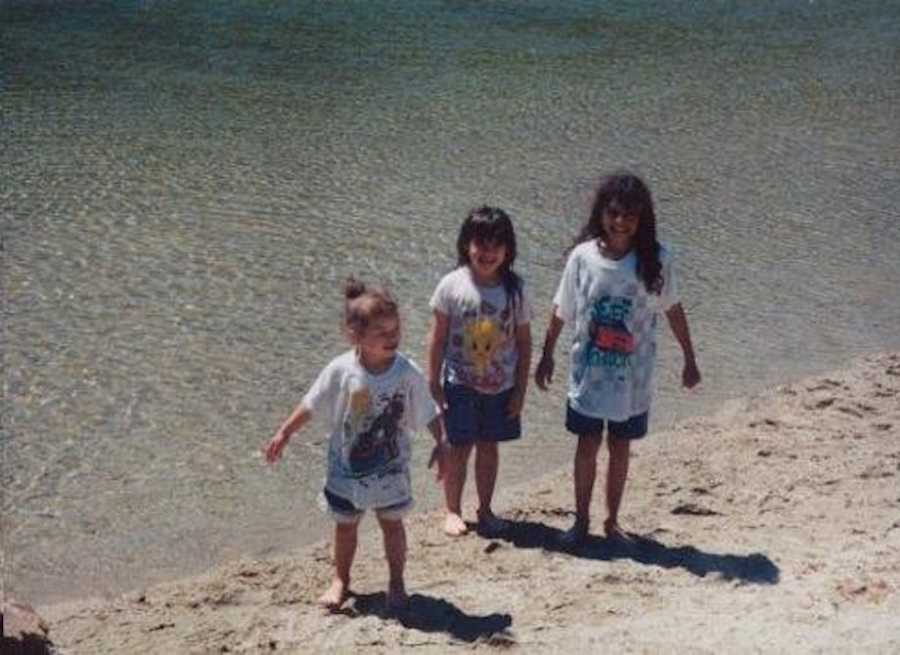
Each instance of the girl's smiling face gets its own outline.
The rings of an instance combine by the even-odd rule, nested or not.
[[[399,316],[384,316],[374,320],[367,326],[362,335],[358,336],[355,340],[360,352],[360,357],[364,366],[374,373],[382,372],[390,366],[399,347],[401,334]]]
[[[634,240],[638,230],[640,220],[638,214],[632,211],[625,211],[615,205],[610,205],[604,212],[601,219],[601,224],[605,235],[601,241],[606,252],[615,258],[625,256],[633,246]]]
[[[473,238],[468,245],[468,256],[470,268],[474,274],[476,281],[481,284],[497,284],[500,280],[500,270],[507,258],[508,252],[506,245],[497,241],[483,241]]]

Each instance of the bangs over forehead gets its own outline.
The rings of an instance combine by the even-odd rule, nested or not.
[[[479,220],[479,217],[475,217],[470,223],[467,236],[469,241],[474,241],[486,244],[508,244],[514,239],[510,222],[501,220],[491,220],[490,217]]]
[[[644,186],[626,178],[622,180],[617,180],[618,184],[611,184],[608,189],[604,210],[624,214],[642,214],[651,204],[651,200]]]

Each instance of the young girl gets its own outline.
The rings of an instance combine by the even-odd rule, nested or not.
[[[447,512],[444,529],[451,536],[460,536],[468,531],[462,516],[461,502],[468,460],[474,445],[475,451],[475,479],[479,505],[477,512],[479,532],[489,535],[501,533],[507,525],[492,512],[491,504],[499,465],[498,442],[520,438],[521,430],[519,418],[528,382],[531,351],[530,321],[531,308],[523,281],[512,269],[516,256],[516,241],[511,219],[503,210],[484,206],[471,211],[463,223],[457,239],[458,267],[440,281],[430,301],[433,317],[428,340],[428,377],[433,396],[445,413],[445,423],[450,449],[444,481]]]
[[[382,531],[390,578],[387,597],[389,607],[403,607],[407,601],[403,575],[406,555],[406,538],[402,519],[412,506],[409,464],[411,436],[426,425],[437,442],[428,466],[438,463],[438,480],[443,476],[443,448],[441,423],[420,369],[399,352],[400,326],[397,303],[385,290],[367,288],[351,277],[345,286],[345,327],[353,349],[332,360],[323,370],[297,407],[276,433],[264,451],[269,463],[277,461],[292,434],[306,424],[314,414],[323,413],[330,434],[327,477],[323,493],[329,512],[335,520],[334,553],[335,576],[330,588],[320,597],[320,603],[331,611],[340,608],[350,594],[350,571],[356,550],[358,525],[365,509],[374,509]]]
[[[574,323],[571,346],[566,428],[579,437],[574,466],[576,517],[574,526],[562,537],[566,545],[578,545],[589,533],[589,508],[595,478],[597,454],[605,425],[609,458],[606,486],[607,517],[603,528],[609,538],[627,538],[618,523],[618,514],[628,472],[631,440],[647,435],[656,344],[655,331],[657,312],[663,311],[684,355],[682,384],[690,389],[700,382],[686,317],[677,295],[677,283],[669,252],[657,242],[654,210],[650,192],[640,178],[624,172],[601,179],[589,219],[580,232],[571,251],[554,300],[542,356],[535,374],[536,383],[543,391],[552,380],[554,346],[565,322]]]

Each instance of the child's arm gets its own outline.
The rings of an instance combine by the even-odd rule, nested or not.
[[[427,348],[428,352],[428,360],[427,377],[431,394],[442,413],[446,408],[446,400],[441,382],[441,376],[446,343],[449,331],[449,316],[438,310],[434,310],[428,336]]]
[[[515,340],[518,358],[515,374],[516,380],[510,399],[508,407],[508,416],[514,417],[520,414],[523,407],[530,373],[530,366],[532,350],[532,341],[530,327],[530,322],[516,326]]]
[[[686,315],[681,304],[677,303],[665,311],[671,331],[681,346],[684,357],[684,364],[682,374],[682,383],[684,387],[690,389],[697,385],[701,380],[701,375],[697,366]]]
[[[290,416],[282,425],[268,444],[265,449],[266,460],[270,463],[276,462],[280,457],[284,448],[294,432],[303,427],[311,418],[311,411],[301,403],[295,409]]]
[[[434,417],[427,426],[433,437],[435,442],[428,464],[428,469],[437,464],[437,470],[435,476],[437,481],[443,480],[446,468],[446,448],[447,444],[443,437],[443,426],[440,414],[439,415]]]
[[[554,363],[553,355],[556,343],[564,325],[564,321],[557,315],[557,307],[555,304],[552,309],[551,315],[547,330],[541,358],[535,372],[535,380],[538,387],[543,390],[547,390],[548,384],[552,382]]]

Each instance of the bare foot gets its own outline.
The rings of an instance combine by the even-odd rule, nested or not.
[[[394,610],[400,610],[408,608],[409,600],[403,581],[398,582],[390,582],[387,594],[387,600],[386,600],[388,608]]]
[[[456,537],[462,536],[468,532],[468,527],[460,515],[452,512],[448,512],[444,526],[445,533],[451,536]]]
[[[319,605],[330,611],[335,611],[339,609],[349,597],[349,585],[338,579],[334,579],[330,587],[318,600]]]
[[[632,543],[633,539],[625,532],[617,522],[611,519],[606,519],[604,523],[604,532],[608,540],[623,542],[624,543]]]

